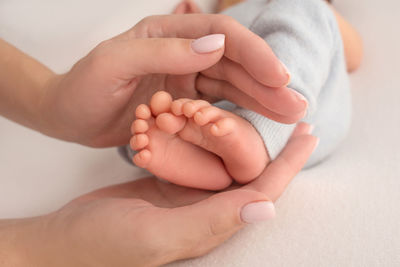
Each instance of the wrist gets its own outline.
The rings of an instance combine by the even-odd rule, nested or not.
[[[58,121],[56,117],[56,111],[54,107],[56,101],[54,98],[54,91],[56,91],[59,86],[60,81],[63,79],[64,75],[57,74],[53,74],[48,76],[46,80],[43,84],[41,91],[40,98],[35,109],[36,110],[35,117],[38,126],[37,130],[42,133],[49,136],[58,138],[58,132],[57,128]]]
[[[13,46],[0,39],[0,114],[16,122],[33,129],[40,130],[40,112],[39,108],[47,83],[56,75],[51,70],[41,63]]]

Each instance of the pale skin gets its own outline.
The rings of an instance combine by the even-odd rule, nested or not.
[[[131,127],[133,136],[130,142],[131,148],[139,152],[133,158],[133,162],[138,166],[145,168],[157,176],[173,183],[189,187],[211,190],[222,190],[228,186],[234,181],[241,184],[245,184],[256,178],[269,163],[270,159],[262,139],[250,123],[244,119],[232,113],[213,106],[209,102],[202,100],[194,100],[186,98],[173,100],[167,92],[157,92],[152,98],[149,105],[140,105],[136,111],[136,118]],[[334,10],[343,36],[349,72],[356,69],[360,63],[361,57],[361,41],[355,30]],[[181,14],[202,12],[192,0],[184,0],[173,12]],[[221,0],[218,7],[219,11],[242,1],[236,0]]]
[[[41,217],[13,220],[0,220],[0,266],[15,266],[70,267],[91,266],[95,267],[118,266],[122,267],[139,266],[158,266],[172,261],[200,256],[205,254],[226,240],[250,222],[244,222],[241,214],[245,206],[250,203],[276,200],[305,163],[317,144],[317,138],[309,135],[310,125],[300,124],[285,149],[263,172],[259,178],[245,186],[231,186],[227,191],[218,193],[187,188],[161,182],[153,177],[144,178],[133,182],[104,188],[75,199],[59,210]]]
[[[341,33],[344,46],[347,68],[350,73],[358,69],[361,63],[363,55],[363,46],[362,39],[360,35],[357,31],[330,3],[328,3],[329,7],[333,10]],[[201,10],[196,4],[193,0],[183,0],[176,8],[174,11],[175,13],[180,14],[201,13]],[[217,12],[220,12],[229,7],[233,5],[245,1],[243,0],[219,0],[217,3]]]
[[[4,41],[0,41],[0,113],[10,119],[50,136],[95,147],[104,147],[128,144],[131,135],[129,130],[137,106],[142,103],[147,103],[152,95],[159,90],[164,90],[176,97],[185,97],[196,99],[216,100],[224,98],[281,122],[294,123],[303,117],[307,103],[296,95],[291,89],[286,87],[289,81],[289,74],[262,39],[253,34],[228,16],[197,14],[190,17],[176,15],[148,17],[140,22],[132,29],[114,38],[101,43],[85,57],[78,61],[68,73],[58,75]],[[192,40],[211,33],[225,33],[227,43],[220,49],[209,53],[197,54],[191,47]],[[264,51],[259,57],[254,51]],[[266,69],[258,69],[258,65],[265,65]],[[149,64],[155,61],[153,57],[157,57],[157,64]],[[163,51],[171,51],[168,55]],[[136,51],[150,51],[145,53]]]
[[[296,96],[286,85],[290,77],[265,42],[229,18],[218,15],[192,15],[186,16],[159,16],[147,18],[127,32],[102,43],[81,60],[68,73],[57,75],[40,63],[4,41],[0,39],[0,114],[16,122],[56,138],[96,147],[102,147],[126,144],[130,137],[129,127],[135,116],[134,111],[140,103],[148,103],[156,88],[165,90],[176,98],[186,97],[217,100],[223,97],[283,122],[295,122],[301,118],[307,104]],[[203,255],[226,240],[243,226],[260,220],[259,216],[269,211],[261,220],[272,218],[271,209],[264,209],[251,213],[248,208],[253,204],[274,202],[283,192],[289,182],[300,170],[316,146],[317,138],[309,135],[310,125],[300,124],[287,147],[276,160],[271,163],[256,180],[244,186],[231,186],[227,192],[214,192],[190,189],[160,182],[153,177],[102,189],[76,199],[55,212],[34,218],[0,220],[0,266],[156,266],[176,260]],[[204,54],[196,53],[191,46],[194,39],[213,33],[225,33],[226,43],[220,49]],[[247,90],[250,84],[257,85],[252,93]],[[262,70],[258,68],[260,64],[269,67]]]
[[[157,176],[179,185],[201,189],[216,190],[221,190],[227,187],[232,183],[232,179],[241,184],[247,183],[259,176],[270,161],[262,139],[250,123],[235,114],[218,108],[203,100],[179,99],[172,101],[172,97],[167,93],[162,91],[153,95],[149,105],[139,105],[136,111],[136,119],[132,125],[132,132],[131,147],[140,152],[132,158],[135,164],[150,171]]]

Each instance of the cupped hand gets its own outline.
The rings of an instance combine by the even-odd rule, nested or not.
[[[289,74],[264,41],[231,18],[223,15],[193,14],[195,15],[178,15],[156,16],[145,18],[130,30],[107,41],[102,42],[85,57],[75,64],[70,71],[62,75],[55,75],[47,84],[43,91],[43,96],[40,100],[42,132],[51,136],[95,147],[113,146],[127,144],[130,136],[129,127],[134,118],[134,110],[139,103],[147,103],[154,91],[163,90],[170,92],[174,98],[201,98],[209,100],[226,99],[276,120],[286,123],[296,122],[304,115],[307,103],[290,89],[285,87],[289,80]],[[209,37],[196,40],[204,35]]]
[[[280,196],[291,179],[300,171],[317,144],[317,138],[308,135],[309,125],[300,124],[286,147],[277,159],[268,166],[262,175],[253,182],[241,187],[237,185],[218,193],[181,187],[163,182],[154,178],[145,178],[128,183],[104,188],[83,196],[71,202],[58,211],[38,219],[40,227],[32,233],[21,235],[32,240],[23,242],[21,246],[28,246],[26,255],[31,263],[39,262],[41,266],[97,266],[155,266],[178,260],[203,255],[222,243],[245,225],[273,218],[274,214],[273,202]]]

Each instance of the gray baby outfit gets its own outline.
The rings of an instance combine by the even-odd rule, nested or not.
[[[224,14],[231,16],[265,40],[272,49],[277,57],[287,66],[291,74],[291,82],[288,86],[306,97],[309,104],[306,117],[302,120],[315,126],[313,134],[320,138],[320,144],[307,163],[307,167],[316,164],[332,153],[346,134],[350,125],[351,115],[351,101],[348,76],[341,37],[334,14],[325,2],[321,0],[248,0],[225,11]],[[226,101],[221,101],[215,105],[229,110],[241,116],[250,122],[257,130],[263,139],[270,157],[274,159],[280,152],[286,144],[296,124],[289,125],[275,122],[250,110],[244,109]],[[131,150],[127,155],[132,156]]]
[[[350,125],[351,115],[351,103],[349,83],[341,35],[333,12],[323,0],[249,0],[229,9],[224,13],[234,18],[266,41],[280,60],[287,66],[291,74],[291,82],[288,86],[305,96],[309,104],[307,115],[303,120],[315,126],[313,134],[320,138],[320,144],[307,163],[310,166],[320,161],[333,152],[340,142],[345,136]],[[277,123],[249,110],[238,108],[233,111],[250,121],[263,138],[271,158],[275,158],[286,144],[295,126]]]

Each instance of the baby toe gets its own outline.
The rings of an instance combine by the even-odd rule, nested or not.
[[[146,166],[150,163],[152,156],[151,152],[149,150],[145,149],[146,150],[143,150],[138,153],[133,157],[133,161],[135,165],[142,168],[146,168]]]
[[[232,118],[224,118],[219,120],[212,125],[210,129],[211,134],[218,137],[225,136],[233,132],[237,125],[236,121]]]
[[[163,113],[156,117],[156,124],[158,128],[165,132],[170,134],[174,134],[182,130],[186,123],[186,118],[183,116],[176,116],[170,113]]]
[[[143,104],[140,104],[136,109],[136,118],[139,119],[147,120],[150,119],[151,115],[151,113],[150,109],[147,105]]]
[[[171,106],[171,110],[174,115],[179,116],[183,115],[183,105],[187,102],[191,101],[191,99],[183,98],[173,101]]]
[[[137,134],[132,137],[130,141],[130,145],[133,150],[138,150],[142,149],[148,145],[149,141],[149,139],[147,135],[145,134]]]
[[[172,102],[172,98],[170,94],[164,91],[159,91],[154,94],[151,99],[150,103],[150,107],[152,114],[156,116],[160,114],[165,112],[169,112],[171,107]]]
[[[195,100],[187,102],[183,105],[182,111],[183,110],[184,115],[189,118],[193,117],[196,112],[202,108],[210,106],[210,103],[204,100]]]
[[[131,133],[134,134],[139,133],[143,133],[149,130],[149,125],[147,121],[142,119],[138,119],[134,121],[131,126]]]
[[[207,124],[220,118],[222,114],[221,110],[218,108],[213,106],[209,106],[204,108],[203,108],[196,112],[194,116],[194,122],[200,126],[203,126]]]

